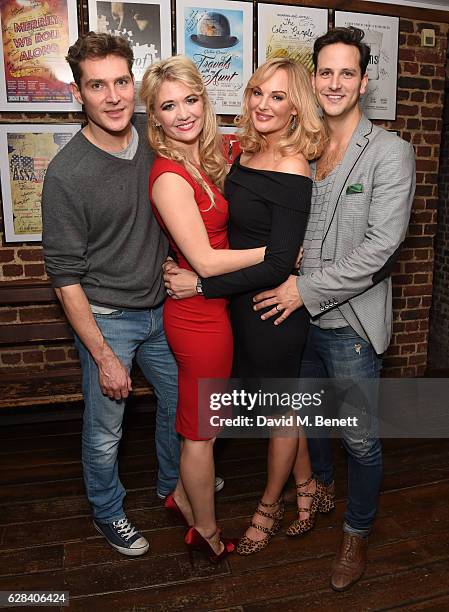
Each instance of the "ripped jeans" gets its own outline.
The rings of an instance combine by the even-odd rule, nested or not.
[[[378,380],[382,362],[371,345],[357,334],[350,326],[336,329],[323,329],[311,324],[301,366],[301,378],[363,379],[375,379],[370,386],[368,413],[376,420],[377,414]],[[369,535],[377,510],[379,493],[382,476],[382,451],[379,439],[373,435],[366,436],[362,434],[355,436],[353,430],[341,428],[342,443],[346,450],[348,459],[348,501],[344,521],[344,531],[362,536]],[[326,486],[334,480],[334,470],[331,453],[331,444],[328,438],[309,438],[308,443],[313,472]],[[340,414],[345,415],[345,406],[340,406]]]

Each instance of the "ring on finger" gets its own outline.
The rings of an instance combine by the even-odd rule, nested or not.
[[[275,307],[275,308],[277,312],[281,312],[283,309],[283,307],[278,304]]]

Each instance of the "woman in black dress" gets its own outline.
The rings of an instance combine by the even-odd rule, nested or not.
[[[197,291],[209,298],[231,295],[231,319],[235,342],[233,376],[248,379],[277,378],[298,378],[301,356],[307,333],[309,317],[305,309],[296,310],[280,327],[262,319],[253,309],[253,297],[262,290],[279,285],[292,272],[304,235],[310,206],[312,185],[308,161],[319,156],[324,145],[325,135],[318,113],[308,74],[303,66],[285,58],[268,60],[254,73],[245,90],[242,114],[236,124],[242,129],[239,137],[243,154],[233,164],[225,183],[225,195],[229,203],[229,242],[232,249],[244,249],[267,245],[265,258],[262,263],[230,273],[207,278],[194,278]],[[324,489],[312,476],[305,437],[272,437],[269,444],[267,484],[250,526],[237,547],[237,552],[246,555],[262,550],[279,529],[284,510],[281,496],[282,490],[293,467],[298,490],[298,519],[287,529],[290,536],[302,533],[312,528],[316,512],[328,509],[330,501]],[[180,298],[191,295],[192,280],[174,269],[166,280],[167,288]]]

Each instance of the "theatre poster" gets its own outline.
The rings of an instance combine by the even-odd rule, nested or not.
[[[65,124],[43,125],[35,124],[7,125],[0,125],[0,167],[2,191],[3,215],[5,230],[5,242],[14,242],[40,241],[42,232],[41,203],[42,188],[48,165],[53,158],[73,136],[80,128],[80,124]]]
[[[252,14],[252,3],[229,0],[176,0],[177,52],[188,56],[197,66],[205,81],[208,93],[217,114],[234,115],[240,112],[244,88],[252,73],[253,39]]]
[[[128,41],[133,51],[134,57],[133,72],[136,83],[136,90],[138,90],[146,69],[155,62],[172,56],[171,23],[171,9],[169,0],[129,0],[125,2],[115,2],[100,0],[89,0],[89,28],[94,31],[107,33],[121,37]],[[139,110],[144,110],[142,106]]]
[[[0,5],[0,12],[2,44],[0,46],[0,110],[7,111],[21,110],[28,111],[67,111],[80,110],[80,106],[73,98],[69,84],[73,80],[70,68],[65,59],[68,48],[78,37],[76,0],[1,0]]]
[[[274,4],[258,3],[258,42],[257,46],[258,52],[258,66],[271,57],[290,57],[300,62],[311,72],[313,71],[313,46],[316,39],[328,31],[328,9],[311,8],[296,6]]]
[[[399,18],[388,16],[340,11],[335,11],[335,26],[354,26],[362,29],[365,33],[364,39],[371,49],[370,60],[368,67],[368,90],[361,100],[362,109],[370,119],[389,120],[395,120],[396,116],[397,75],[398,61],[399,31]]]

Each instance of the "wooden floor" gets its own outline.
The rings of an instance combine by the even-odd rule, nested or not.
[[[211,566],[198,554],[192,569],[182,543],[183,528],[172,523],[155,494],[154,414],[133,412],[128,419],[122,450],[121,474],[128,493],[126,503],[127,513],[151,542],[150,552],[142,557],[130,560],[114,552],[94,530],[83,490],[80,461],[80,420],[4,426],[0,428],[0,590],[70,590],[70,610],[150,611],[201,610],[235,612],[357,611],[368,610],[449,610],[449,440],[405,440],[385,442],[385,475],[378,519],[370,540],[368,569],[363,579],[347,593],[336,594],[328,586],[330,564],[339,542],[345,501],[345,466],[343,453],[337,450],[337,510],[327,516],[320,516],[312,533],[292,541],[283,535],[276,535],[268,549],[247,559],[234,555],[218,567]],[[255,440],[225,441],[218,450],[217,470],[226,480],[225,489],[217,495],[217,510],[220,523],[227,535],[236,536],[242,533],[264,484],[265,442]],[[289,506],[284,522],[285,528],[294,515],[294,506]]]

